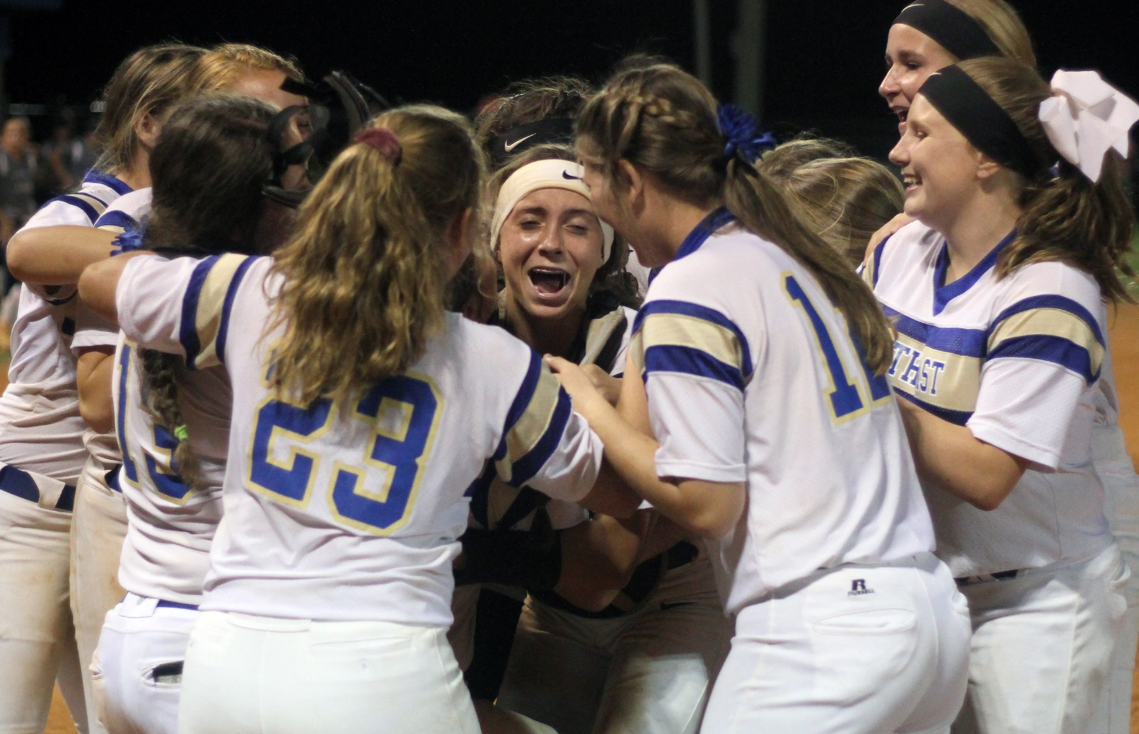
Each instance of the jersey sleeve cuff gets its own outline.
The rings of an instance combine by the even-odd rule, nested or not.
[[[679,479],[689,479],[716,482],[729,483],[746,481],[746,465],[740,464],[723,466],[703,463],[662,458],[658,455],[655,463],[658,477],[671,477]]]
[[[971,419],[967,424],[967,428],[972,432],[975,438],[1046,469],[1053,470],[1058,469],[1060,462],[1060,456],[1052,451],[1014,436],[999,426],[982,419]]]
[[[78,331],[73,338],[71,346],[72,351],[78,354],[79,350],[103,347],[109,347],[113,349],[117,346],[118,338],[118,331],[113,332],[97,329],[86,330]]]

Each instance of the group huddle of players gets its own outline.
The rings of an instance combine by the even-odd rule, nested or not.
[[[7,245],[8,266],[25,284],[13,332],[10,382],[0,406],[0,734],[42,733],[55,680],[83,734],[427,732],[693,733],[746,732],[1127,732],[1139,615],[1139,481],[1123,446],[1106,332],[1108,303],[1130,301],[1124,263],[1135,221],[1123,185],[1128,136],[1139,106],[1091,71],[1039,76],[1027,31],[1005,0],[923,0],[903,8],[888,33],[882,94],[900,120],[893,172],[835,140],[800,138],[779,144],[740,109],[719,104],[698,80],[666,60],[630,56],[600,88],[569,76],[517,82],[484,103],[473,119],[433,105],[389,106],[365,87],[334,73],[323,92],[292,61],[252,45],[150,45],[124,60],[105,89],[101,158],[76,191],[48,202]],[[346,108],[330,119],[324,92]]]

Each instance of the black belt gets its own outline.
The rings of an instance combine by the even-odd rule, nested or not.
[[[1024,571],[1020,570],[1010,570],[985,574],[981,574],[956,578],[954,579],[958,586],[966,586],[993,581],[1005,581],[1017,578]]]
[[[34,478],[27,472],[12,466],[7,465],[0,468],[0,489],[13,495],[38,504],[40,497],[40,492]],[[73,511],[76,487],[72,485],[65,485],[55,505],[55,509],[68,512]]]

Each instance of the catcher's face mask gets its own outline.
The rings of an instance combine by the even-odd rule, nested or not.
[[[345,148],[374,115],[390,107],[389,103],[373,89],[359,82],[345,72],[335,71],[323,78],[321,86],[305,84],[289,79],[282,84],[282,90],[308,98],[309,104],[287,107],[279,112],[271,122],[268,135],[278,151],[275,156],[273,176],[263,187],[263,193],[272,201],[294,208],[302,202],[311,188],[321,177],[337,154]]]

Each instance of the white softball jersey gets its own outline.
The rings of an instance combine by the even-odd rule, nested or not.
[[[224,367],[219,366],[196,370],[181,370],[177,376],[179,404],[188,434],[188,442],[199,466],[199,486],[192,492],[180,475],[172,453],[178,442],[167,428],[156,423],[144,404],[143,375],[137,345],[123,337],[116,350],[113,385],[117,434],[122,450],[122,467],[117,478],[127,504],[129,523],[118,574],[121,587],[140,596],[198,605],[209,566],[209,552],[222,512],[222,492],[228,448],[232,391]]]
[[[687,237],[677,256],[652,282],[629,349],[645,380],[652,428],[660,442],[655,464],[660,477],[725,482],[746,482],[748,505],[736,529],[718,544],[708,544],[729,614],[821,569],[847,564],[888,562],[933,549],[933,534],[898,410],[884,379],[870,374],[852,340],[847,324],[807,270],[779,247],[741,228],[726,210],[718,210]]]
[[[147,187],[124,194],[108,206],[95,222],[96,228],[118,234],[131,230],[138,230],[146,220],[151,208],[152,188]],[[86,350],[94,348],[116,348],[119,341],[119,329],[117,324],[96,314],[80,302],[76,309],[76,325],[71,347],[77,358]],[[120,445],[115,431],[100,434],[88,428],[84,436],[84,442],[88,452],[98,463],[88,467],[87,472],[94,470],[96,474],[102,474],[121,462]],[[104,476],[91,477],[96,481],[105,482]]]
[[[225,510],[213,544],[202,609],[279,617],[333,621],[370,620],[443,627],[451,624],[452,562],[468,517],[467,492],[491,456],[501,475],[513,484],[530,486],[561,500],[578,501],[592,488],[602,455],[601,444],[537,354],[504,331],[447,314],[443,329],[405,374],[387,379],[349,401],[316,400],[309,406],[299,406],[272,388],[265,372],[280,331],[264,333],[281,280],[271,272],[271,260],[224,254],[202,260],[140,257],[129,262],[118,288],[118,311],[125,336],[140,345],[183,354],[191,370],[225,364],[233,386],[233,411],[223,497]]]
[[[87,458],[83,437],[87,426],[80,417],[76,381],[76,360],[71,350],[80,311],[75,285],[51,286],[24,285],[18,315],[12,329],[9,385],[0,401],[0,461],[71,484],[76,482]],[[25,224],[24,229],[62,225],[91,227],[111,203],[132,189],[115,177],[92,170],[86,176],[78,192],[58,197],[48,202]]]
[[[1093,556],[1111,543],[1104,507],[1103,490],[1092,464],[1091,433],[1100,376],[1105,357],[1105,304],[1093,276],[1061,262],[1033,263],[999,279],[993,270],[1000,252],[1014,239],[1012,233],[968,274],[945,286],[948,252],[944,237],[921,223],[912,223],[880,245],[864,274],[897,329],[894,361],[889,371],[890,382],[899,395],[951,423],[967,427],[978,439],[1028,461],[1029,468],[999,508],[987,513],[932,486],[925,487],[938,537],[938,553],[958,577],[1040,567]]]

